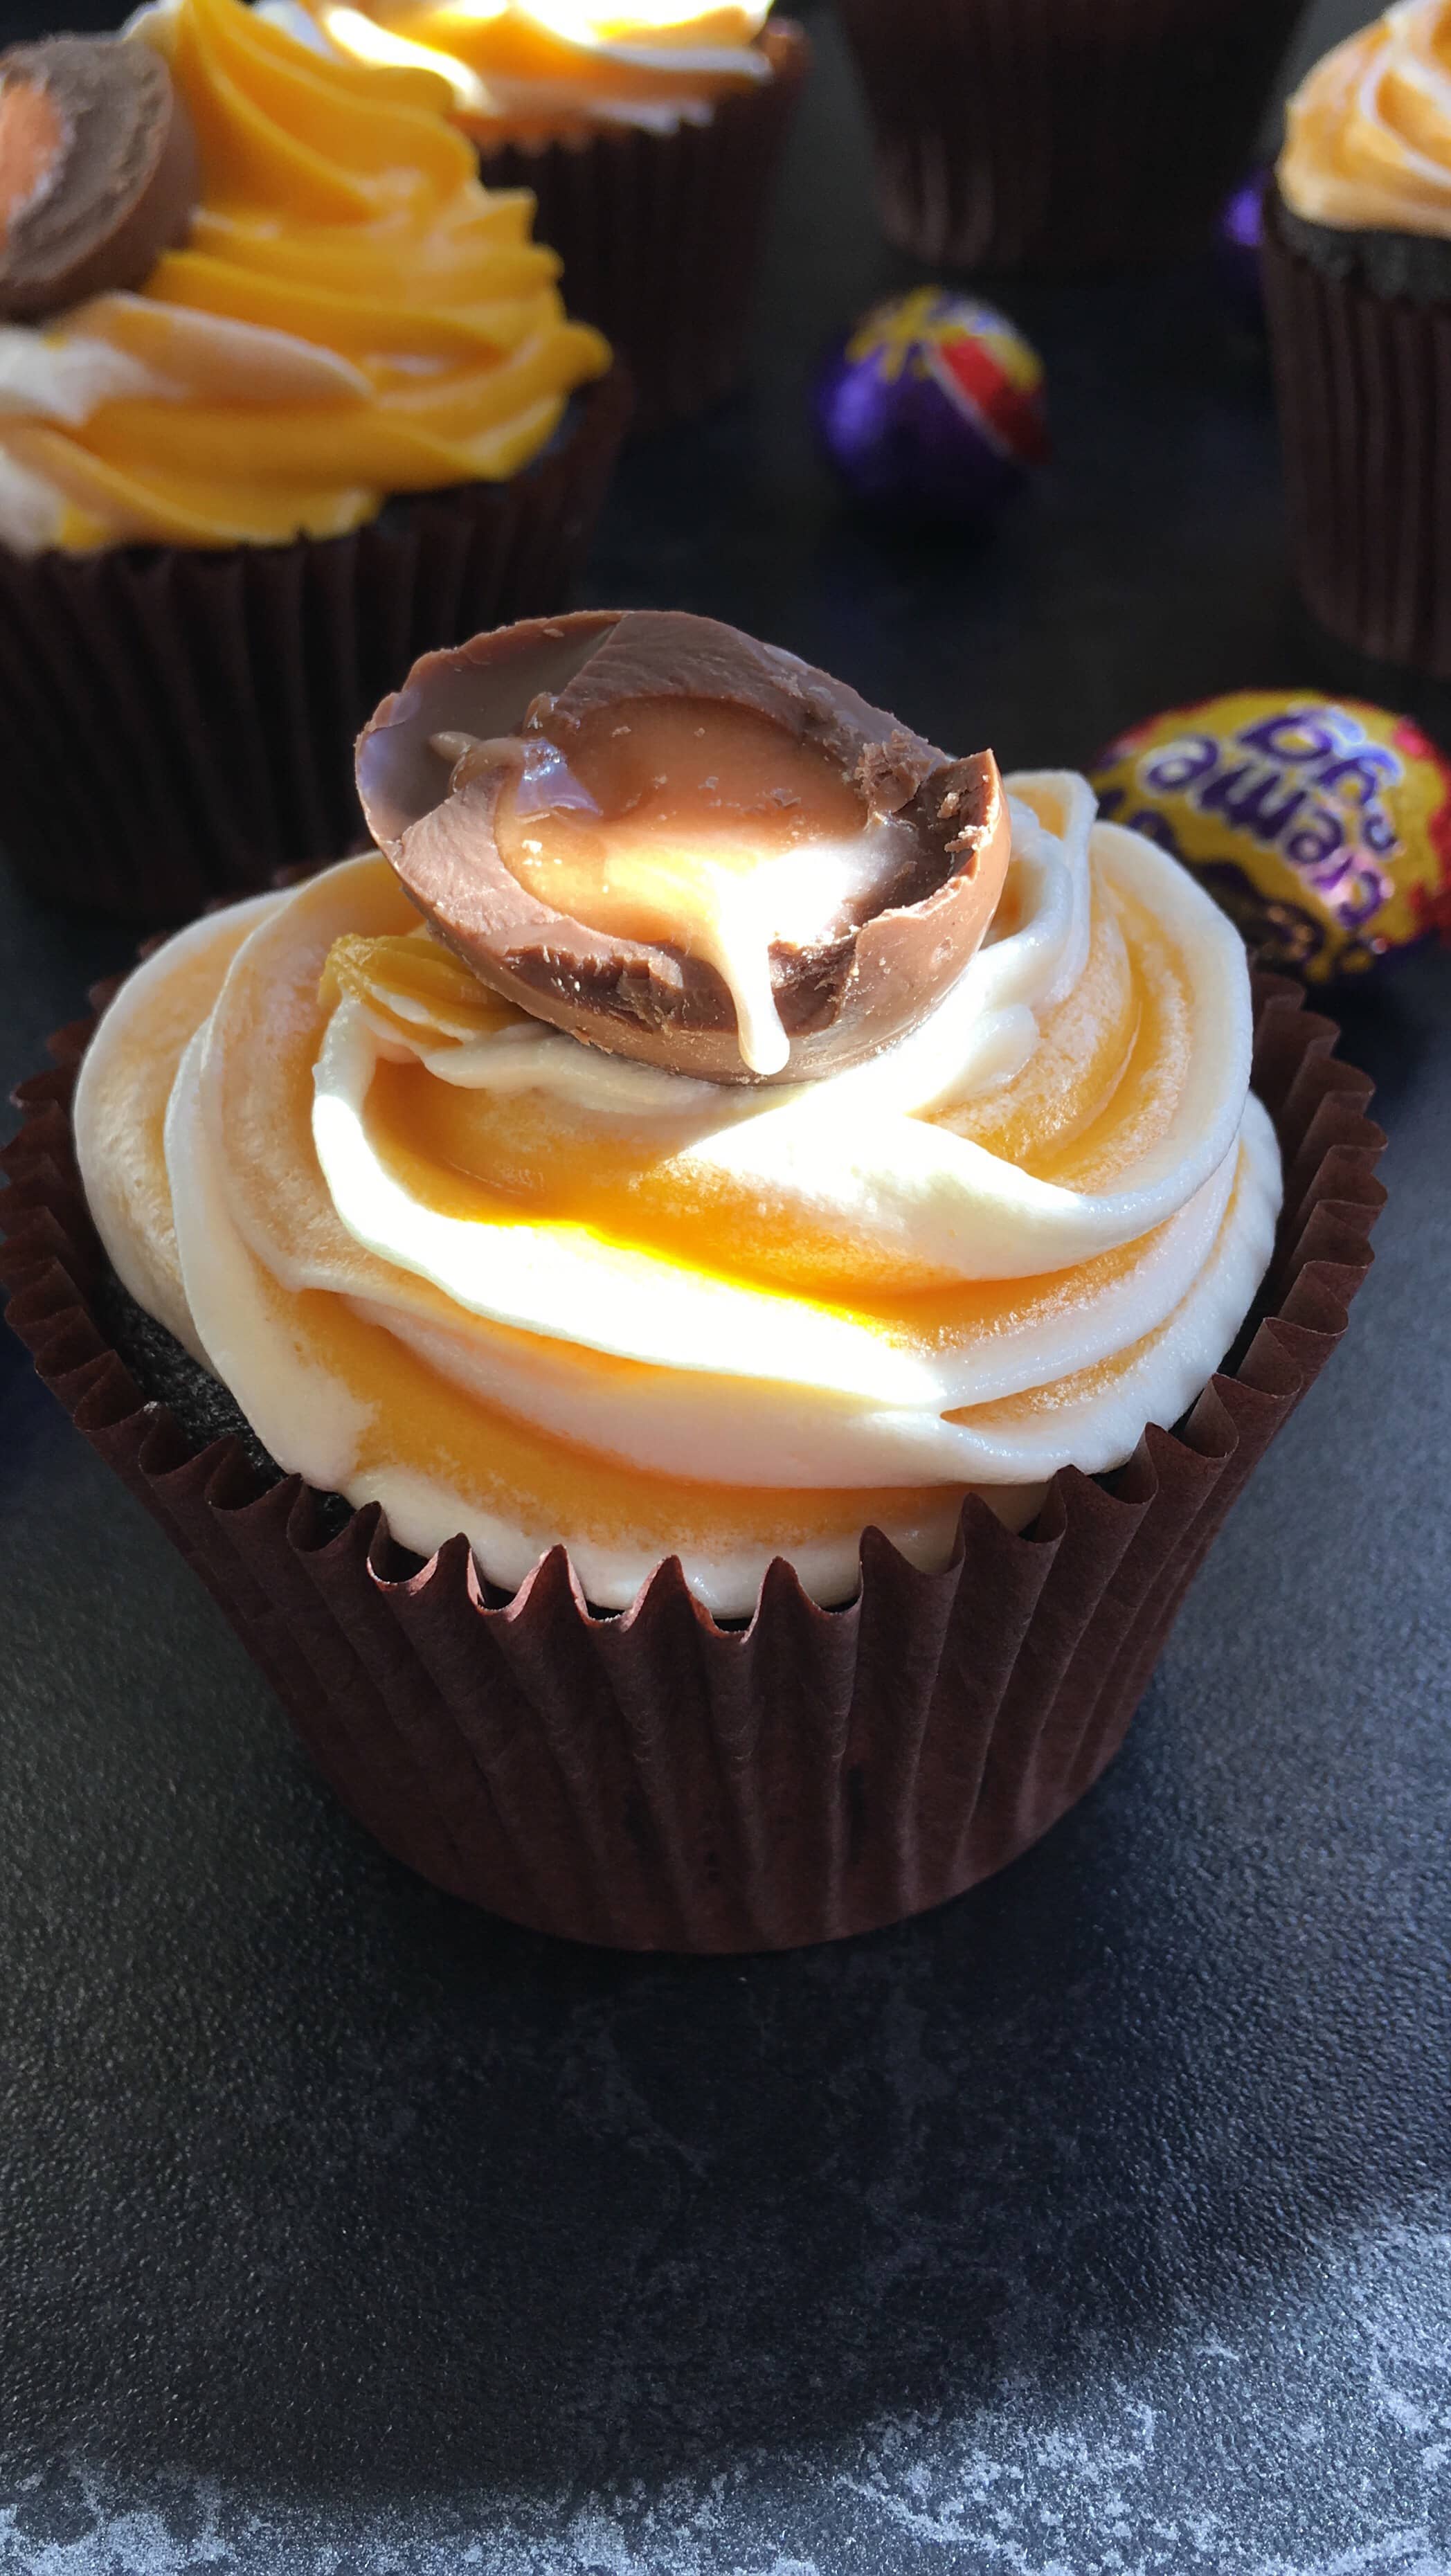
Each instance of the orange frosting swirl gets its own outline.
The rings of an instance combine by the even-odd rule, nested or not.
[[[455,118],[486,150],[510,141],[530,145],[575,136],[600,123],[661,129],[708,121],[717,98],[774,77],[771,55],[758,41],[770,0],[628,0],[620,7],[601,0],[435,0],[306,0],[327,41],[357,58],[434,68],[450,83]]]
[[[1451,0],[1403,0],[1372,25],[1346,40],[1314,66],[1288,105],[1286,142],[1276,170],[1281,196],[1294,214],[1326,226],[1451,236]]]
[[[355,64],[306,45],[238,0],[171,0],[139,21],[134,38],[162,49],[198,133],[202,196],[185,246],[159,259],[141,294],[102,296],[47,330],[0,333],[0,532],[12,543],[83,549],[133,539],[209,546],[339,534],[374,516],[387,496],[513,476],[549,441],[572,389],[607,368],[608,344],[563,313],[555,254],[529,240],[533,199],[482,189],[469,146],[447,121],[448,87],[430,73]]]
[[[924,1566],[948,1561],[964,1493],[974,1489],[1014,1528],[1030,1519],[1060,1465],[1103,1473],[1131,1455],[1147,1422],[1176,1422],[1233,1341],[1270,1256],[1280,1195],[1279,1155],[1266,1111],[1250,1096],[1250,993],[1239,935],[1174,860],[1136,835],[1098,822],[1085,780],[1041,771],[1008,780],[1014,851],[990,937],[932,1012],[866,1062],[768,1093],[692,1080],[585,1045],[495,996],[432,937],[382,858],[347,861],[294,890],[200,920],[142,967],[110,1009],[86,1057],[74,1110],[83,1183],[100,1235],[127,1290],[224,1379],[271,1456],[317,1485],[384,1506],[394,1536],[426,1557],[462,1530],[490,1579],[511,1587],[560,1539],[592,1601],[624,1609],[661,1558],[675,1553],[696,1596],[720,1616],[749,1616],[770,1559],[784,1554],[819,1601],[848,1599],[869,1524]]]

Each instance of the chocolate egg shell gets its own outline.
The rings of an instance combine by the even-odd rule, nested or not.
[[[195,135],[162,57],[139,39],[64,35],[10,48],[0,56],[0,317],[21,320],[43,319],[96,294],[142,285],[159,256],[184,236],[198,193],[199,169]]]
[[[500,799],[512,747],[561,746],[648,719],[649,710],[688,703],[704,729],[730,712],[773,729],[783,762],[816,759],[839,804],[845,789],[856,828],[888,819],[889,857],[877,882],[829,912],[813,936],[770,939],[770,990],[790,1055],[773,1080],[813,1079],[871,1056],[921,1018],[973,956],[996,906],[1010,852],[1010,827],[997,768],[988,752],[956,762],[828,676],[713,621],[675,613],[593,611],[507,628],[422,659],[359,737],[356,775],[367,824],[433,928],[495,990],[536,1016],[611,1052],[716,1083],[750,1081],[730,988],[715,966],[683,944],[606,933],[549,906],[510,873],[498,846]],[[437,744],[472,737],[481,753],[450,760]]]

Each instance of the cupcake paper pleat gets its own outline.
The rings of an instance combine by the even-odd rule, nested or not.
[[[1451,517],[1447,465],[1451,450],[1451,308],[1378,295],[1351,275],[1334,276],[1288,242],[1278,227],[1272,194],[1264,228],[1263,273],[1284,450],[1295,570],[1307,604],[1331,634],[1361,652],[1444,678],[1451,677]]]
[[[1257,976],[1255,1085],[1276,1123],[1288,1182],[1273,1268],[1237,1347],[1175,1431],[1149,1426],[1128,1465],[1104,1479],[1061,1470],[1031,1531],[1015,1536],[970,1497],[949,1567],[923,1574],[876,1531],[864,1533],[859,1596],[842,1610],[814,1606],[783,1562],[770,1568],[749,1627],[721,1627],[689,1596],[675,1561],[662,1565],[624,1615],[592,1614],[559,1548],[509,1597],[485,1583],[462,1538],[420,1568],[399,1556],[374,1506],[327,1535],[336,1507],[292,1477],[265,1482],[233,1439],[194,1444],[165,1405],[145,1400],[91,1308],[105,1268],[76,1179],[67,1107],[88,1024],[59,1033],[59,1068],[21,1087],[26,1126],[2,1158],[10,1184],[0,1203],[11,1321],[58,1400],[207,1582],[342,1803],[389,1851],[444,1889],[537,1929],[624,1948],[723,1952],[791,1947],[882,1926],[937,1904],[1000,1868],[1045,1832],[1094,1782],[1117,1749],[1193,1577],[1254,1465],[1334,1350],[1371,1257],[1368,1238],[1384,1195],[1373,1169],[1384,1139],[1363,1113],[1369,1082],[1333,1057],[1334,1025],[1304,1010],[1297,985]]]
[[[531,149],[508,146],[481,153],[481,176],[490,188],[528,188],[537,196],[534,236],[561,254],[571,313],[601,329],[625,357],[639,393],[636,427],[646,430],[690,417],[718,403],[735,388],[743,372],[747,331],[771,192],[811,57],[802,29],[777,20],[763,39],[775,71],[772,81],[720,99],[707,125],[682,124],[674,134],[601,126],[582,139]]]
[[[1301,0],[891,0],[842,0],[842,14],[857,57],[874,137],[878,197],[884,228],[893,243],[925,262],[966,269],[1067,271],[1171,256],[1206,236],[1226,190],[1243,171],[1272,79],[1301,11]]]

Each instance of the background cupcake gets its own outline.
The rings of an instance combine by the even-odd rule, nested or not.
[[[1231,180],[1241,171],[1274,74],[1299,13],[1300,0],[892,0],[839,0],[842,17],[856,55],[874,133],[879,205],[889,239],[922,260],[959,268],[1064,271],[1171,256],[1204,236]]]
[[[599,334],[564,317],[555,254],[531,242],[528,199],[485,195],[436,78],[326,59],[235,0],[174,0],[122,39],[56,40],[6,57],[7,137],[50,130],[48,100],[75,108],[75,148],[47,202],[87,218],[106,258],[56,273],[52,248],[12,224],[0,289],[12,325],[0,332],[0,839],[39,891],[161,920],[349,846],[359,833],[350,741],[387,677],[424,637],[469,631],[483,618],[555,605],[592,526],[629,400]],[[136,248],[95,177],[136,63],[191,149],[164,242]]]
[[[1267,207],[1263,259],[1296,570],[1310,608],[1336,636],[1368,654],[1451,677],[1451,529],[1444,498],[1451,467],[1451,395],[1446,368],[1451,312],[1451,92],[1446,84],[1451,18],[1447,0],[1409,0],[1333,50],[1310,72],[1289,104],[1286,140]]]
[[[764,224],[779,160],[809,58],[804,32],[784,18],[765,25],[770,0],[637,0],[613,10],[582,0],[538,9],[520,0],[477,14],[448,0],[371,0],[366,10],[310,0],[331,42],[365,59],[446,63],[458,122],[477,142],[483,179],[492,187],[527,186],[538,201],[536,230],[564,259],[571,309],[598,326],[627,359],[636,384],[641,426],[685,418],[720,400],[738,382]]]

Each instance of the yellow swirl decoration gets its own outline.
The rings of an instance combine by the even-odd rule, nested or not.
[[[555,254],[529,240],[534,201],[524,192],[489,194],[478,184],[472,151],[446,121],[447,87],[429,73],[361,65],[309,49],[235,0],[169,0],[137,32],[164,50],[199,135],[202,198],[186,246],[158,261],[142,294],[104,296],[29,340],[30,412],[0,383],[0,469],[59,502],[46,540],[75,551],[129,539],[207,546],[341,534],[374,516],[388,496],[511,477],[549,441],[571,391],[609,366],[608,343],[563,313]]]
[[[1276,171],[1281,194],[1293,212],[1310,221],[1338,227],[1451,236],[1451,0],[1406,0],[1331,51],[1312,69],[1287,107],[1287,140]]]
[[[668,127],[681,122],[706,122],[716,98],[774,76],[769,52],[757,42],[770,0],[639,0],[618,9],[593,0],[356,0],[306,0],[328,42],[359,59],[432,68],[449,82],[457,120],[486,148],[511,140],[530,144],[570,137],[598,123]]]

